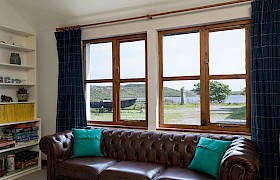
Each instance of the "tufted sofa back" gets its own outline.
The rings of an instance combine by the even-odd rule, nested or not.
[[[143,162],[149,162],[163,165],[187,167],[190,163],[194,155],[196,147],[200,137],[202,136],[214,139],[227,140],[232,141],[236,139],[240,138],[240,136],[223,136],[213,135],[189,134],[167,133],[161,133],[141,131],[117,129],[104,129],[101,142],[101,149],[105,157],[113,158],[120,160],[129,160]]]

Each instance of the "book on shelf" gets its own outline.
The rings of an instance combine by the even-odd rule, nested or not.
[[[9,141],[11,142],[6,142],[0,143],[0,148],[2,148],[6,146],[13,145],[17,142],[15,141]]]
[[[31,140],[23,142],[16,142],[15,147],[23,146],[26,145],[36,143],[38,142],[38,139],[35,139]]]

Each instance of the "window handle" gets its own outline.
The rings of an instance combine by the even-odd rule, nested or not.
[[[117,74],[119,75],[120,73],[120,68],[118,67],[116,67]]]
[[[209,64],[209,61],[208,54],[209,53],[205,52],[205,58],[204,62],[205,64]]]

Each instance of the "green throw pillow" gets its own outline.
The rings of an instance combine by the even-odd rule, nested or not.
[[[84,156],[94,156],[103,157],[102,151],[100,149],[100,144],[102,132],[102,129],[77,129],[73,128],[72,131],[74,137],[73,154],[71,158],[79,157]]]
[[[201,137],[196,149],[194,158],[193,159],[191,163],[188,167],[189,169],[201,171],[211,175],[217,178],[218,180],[219,176],[219,169],[221,160],[225,152],[228,148],[232,142],[230,141],[215,140],[207,138]]]

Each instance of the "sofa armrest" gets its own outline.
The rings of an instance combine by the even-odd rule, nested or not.
[[[71,156],[73,147],[73,136],[72,131],[68,130],[69,131],[60,132],[53,135],[44,136],[40,141],[39,144],[40,149],[43,153],[47,155],[47,170],[48,180],[54,179],[53,178],[54,174],[54,170],[58,164]]]
[[[252,141],[245,138],[239,138],[235,140],[234,140],[224,155],[220,165],[220,179],[223,180],[227,180],[252,179],[256,179],[258,175],[259,169],[259,159],[256,146],[255,145]]]

